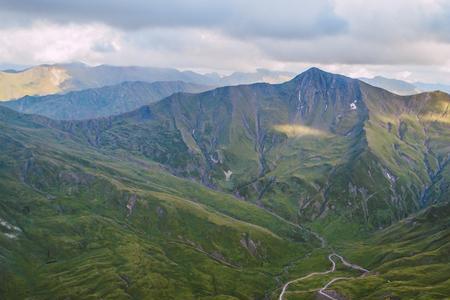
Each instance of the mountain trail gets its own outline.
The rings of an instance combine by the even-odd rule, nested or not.
[[[286,292],[288,287],[292,284],[309,278],[318,275],[324,275],[332,273],[336,270],[336,264],[332,257],[338,258],[345,266],[352,269],[357,270],[365,274],[370,271],[358,265],[352,263],[346,260],[340,255],[334,252],[328,255],[328,259],[332,265],[330,269],[326,271],[320,272],[313,272],[309,274],[299,278],[294,279],[288,282],[283,285],[282,290],[279,296],[278,300],[282,300]],[[329,288],[335,281],[350,279],[349,277],[335,277],[324,285],[318,292],[321,295],[329,299],[334,300],[341,300],[326,293],[325,290]],[[325,248],[327,243],[324,238],[317,233],[311,230],[286,220],[285,221],[297,226],[302,229],[305,229],[311,233],[315,237],[321,241],[321,247]],[[278,216],[278,217],[283,219],[282,217]]]

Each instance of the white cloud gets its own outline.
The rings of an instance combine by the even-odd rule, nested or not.
[[[445,0],[379,0],[375,1],[343,0],[296,1],[292,0],[274,1],[216,1],[212,3],[205,0],[136,1],[100,0],[102,11],[94,9],[91,1],[84,0],[59,2],[55,0],[30,1],[0,1],[2,22],[0,26],[0,63],[31,64],[61,62],[79,60],[93,64],[105,63],[121,65],[142,65],[225,72],[254,70],[259,67],[299,72],[314,64],[327,70],[357,77],[362,76],[383,75],[409,80],[450,82],[450,2]]]
[[[69,24],[62,26],[44,21],[38,21],[33,23],[30,27],[16,27],[0,29],[0,61],[7,62],[13,62],[23,64],[29,64],[59,62],[63,62],[77,60],[84,60],[92,62],[102,61],[106,48],[110,51],[119,51],[122,34],[103,24]],[[99,46],[103,47],[102,52]]]

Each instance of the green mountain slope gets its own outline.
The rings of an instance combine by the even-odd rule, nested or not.
[[[450,295],[450,225],[450,206],[448,202],[430,207],[416,216],[410,217],[376,234],[371,241],[356,245],[352,244],[347,250],[348,254],[353,256],[370,268],[372,272],[367,276],[341,282],[335,284],[334,288],[348,299],[448,299]]]
[[[151,83],[141,82],[125,82],[116,85],[99,88],[70,92],[66,94],[59,94],[44,96],[28,96],[12,101],[7,101],[0,103],[2,105],[24,113],[37,114],[60,120],[69,120],[90,119],[109,116],[123,113],[134,110],[142,106],[159,100],[177,92],[199,92],[207,90],[209,87],[183,82],[155,82]]]
[[[279,85],[259,84],[220,88],[200,94],[176,94],[155,104],[124,115],[104,120],[64,123],[61,128],[84,139],[101,151],[128,151],[165,165],[173,174],[197,180],[208,186],[230,193],[272,211],[294,222],[312,221],[319,218],[345,222],[365,224],[372,229],[386,226],[435,201],[443,201],[448,190],[448,169],[450,138],[448,107],[450,98],[447,94],[437,92],[402,97],[346,77],[312,69],[287,82]]]
[[[158,102],[118,116],[82,121],[58,121],[35,115],[26,115],[0,107],[0,296],[9,299],[87,298],[190,299],[277,299],[284,284],[290,280],[330,269],[329,253],[336,251],[374,272],[363,276],[339,262],[336,271],[293,284],[286,297],[315,299],[319,289],[336,276],[347,276],[354,279],[333,284],[333,289],[348,299],[380,299],[384,297],[412,297],[419,289],[426,299],[440,299],[447,293],[448,237],[447,205],[449,188],[450,118],[448,114],[450,96],[439,92],[403,97],[344,76],[332,74],[313,68],[282,84],[255,84],[220,88],[197,94],[177,93]],[[324,243],[306,226],[311,226],[323,235],[328,243]],[[439,274],[428,280],[424,274],[435,267]],[[399,221],[424,208],[424,214]]]
[[[193,299],[236,298],[242,299],[259,298],[277,286],[276,277],[285,264],[300,257],[319,245],[318,241],[306,231],[288,223],[257,207],[224,194],[213,191],[193,182],[172,176],[154,162],[124,153],[114,155],[101,153],[70,134],[44,125],[49,119],[18,114],[8,109],[0,108],[0,157],[0,192],[2,196],[0,218],[0,296],[5,299],[89,298],[107,297],[120,299],[137,298]]]

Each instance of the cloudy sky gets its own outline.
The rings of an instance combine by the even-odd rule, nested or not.
[[[36,64],[81,61],[90,64],[142,65],[227,73],[234,71],[252,71],[258,68],[290,71],[298,73],[311,66],[317,66],[330,71],[355,76],[382,75],[406,80],[450,83],[450,0],[217,0],[4,0],[0,0],[0,64],[32,65]]]

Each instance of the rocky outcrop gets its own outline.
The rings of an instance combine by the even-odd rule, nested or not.
[[[137,196],[136,194],[132,194],[128,196],[126,196],[128,200],[127,201],[126,207],[127,209],[127,217],[131,216],[132,212],[133,214],[133,208],[134,210],[137,200]]]
[[[258,256],[258,244],[256,243],[251,239],[249,234],[244,234],[243,238],[241,238],[240,242],[241,246],[245,248],[248,252],[251,255],[255,257],[256,256]]]

